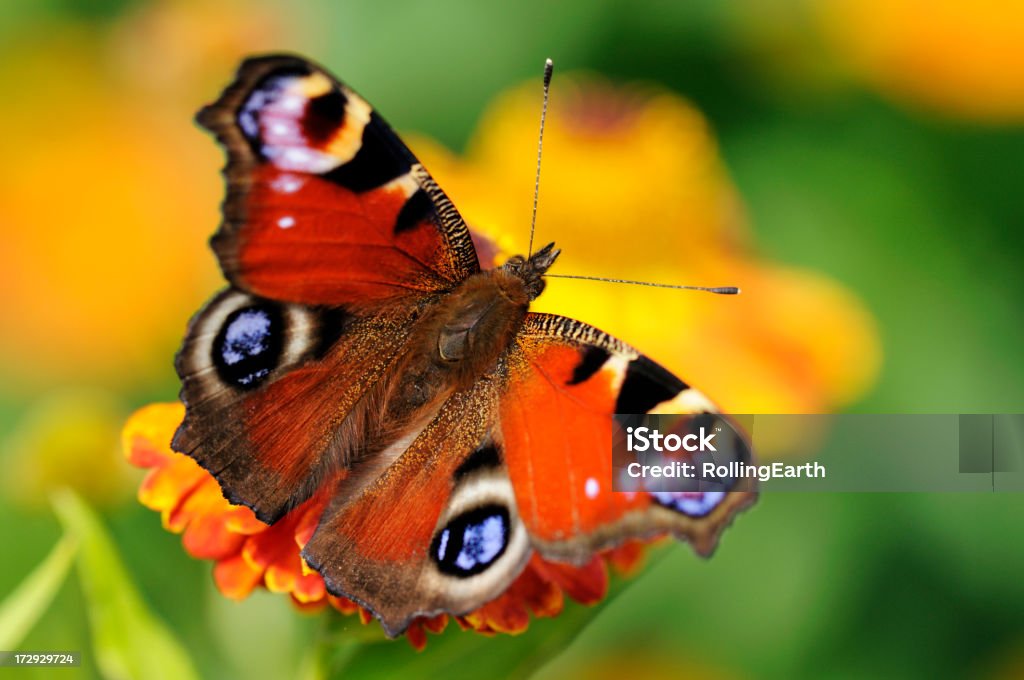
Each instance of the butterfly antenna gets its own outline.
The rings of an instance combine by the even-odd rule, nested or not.
[[[548,274],[544,274],[546,278],[557,278],[587,280],[647,286],[673,289],[703,291],[723,295],[736,295],[740,293],[740,288],[731,286],[725,287],[710,287],[664,284],[640,281],[599,277],[580,275]]]
[[[538,142],[538,146],[536,170],[529,244],[527,259],[532,253],[532,246],[534,239],[539,193],[543,138],[549,99],[550,84],[553,71],[553,62],[549,57],[545,63],[543,79],[543,99]]]

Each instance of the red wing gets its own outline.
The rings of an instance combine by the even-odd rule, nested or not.
[[[401,317],[397,311],[366,318],[354,317],[341,308],[310,307],[260,299],[230,288],[213,299],[193,320],[176,364],[187,414],[173,441],[173,448],[192,457],[216,477],[229,501],[250,506],[261,520],[271,523],[313,494],[324,479],[346,469],[362,452],[351,448],[366,439],[364,419],[349,414],[373,412],[366,404],[379,394],[385,372],[407,341],[410,317],[418,311],[412,303]]]
[[[594,328],[568,318],[530,313],[511,353],[507,392],[501,400],[500,416],[506,459],[520,512],[535,547],[548,558],[582,562],[601,549],[615,545],[630,537],[650,536],[669,531],[691,542],[698,553],[709,554],[735,512],[753,502],[756,494],[746,479],[727,492],[651,493],[612,492],[612,439],[614,414],[675,413],[712,413],[715,409],[707,398],[628,346]]]
[[[374,612],[390,635],[400,634],[414,617],[446,612],[458,615],[470,612],[504,592],[527,563],[532,551],[518,515],[495,427],[499,381],[492,375],[448,399],[433,420],[420,431],[411,433],[378,455],[372,466],[382,470],[379,475],[354,486],[351,478],[344,481],[303,552],[304,559],[321,573],[331,593],[355,600]]]
[[[239,69],[235,82],[196,118],[227,148],[228,161],[225,172],[229,191],[224,203],[224,222],[212,241],[227,279],[238,288],[259,296],[296,303],[365,306],[411,294],[447,290],[480,268],[467,227],[445,195],[383,119],[361,97],[316,66],[296,56],[271,56],[247,60]]]

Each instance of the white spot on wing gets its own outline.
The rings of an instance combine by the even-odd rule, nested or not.
[[[279,104],[284,111],[294,112],[298,112],[302,110],[305,101],[302,97],[294,95],[287,95],[282,97]]]
[[[295,221],[294,217],[290,216],[284,216],[279,218],[277,222],[278,226],[283,229],[287,229],[292,227],[295,225]]]
[[[620,390],[624,381],[629,364],[636,356],[634,355],[613,353],[609,359],[604,363],[601,369],[602,372],[608,371],[612,373],[611,388],[616,395]]]
[[[682,391],[671,399],[660,403],[650,409],[649,413],[686,413],[717,412],[718,410],[707,397],[696,389],[689,388]]]
[[[420,188],[418,182],[411,171],[400,176],[389,182],[382,187],[385,190],[391,191],[398,190],[404,198],[409,198]]]
[[[326,153],[302,147],[291,147],[264,145],[261,153],[277,167],[284,170],[314,174],[319,174],[327,172],[340,165],[338,159]]]
[[[271,188],[280,193],[289,194],[296,192],[303,186],[304,182],[302,178],[295,175],[285,173],[275,178],[271,183]]]
[[[600,490],[599,482],[595,478],[591,477],[586,480],[585,485],[585,493],[588,499],[592,499],[596,498]]]

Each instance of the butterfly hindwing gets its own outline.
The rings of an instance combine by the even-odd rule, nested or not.
[[[224,222],[212,242],[226,277],[235,286],[254,295],[288,302],[366,307],[405,296],[447,290],[480,268],[467,227],[449,200],[389,126],[358,94],[303,58],[270,55],[245,61],[232,84],[216,102],[200,111],[197,121],[214,133],[229,154],[225,174],[229,191],[224,203]]]
[[[389,635],[401,633],[414,617],[440,613],[467,614],[501,594],[522,570],[532,552],[515,504],[515,496],[506,471],[497,417],[499,378],[497,372],[467,390],[451,396],[405,450],[382,453],[393,458],[380,475],[366,480],[357,491],[347,484],[335,498],[302,554],[324,577],[329,590],[365,605],[380,619]]]
[[[314,307],[280,302],[229,289],[216,296],[193,320],[175,365],[182,381],[181,397],[186,406],[186,416],[175,437],[172,447],[191,456],[217,478],[229,500],[251,507],[262,520],[272,522],[309,497],[324,478],[349,466],[362,452],[353,446],[366,437],[366,414],[374,412],[374,401],[380,399],[381,382],[408,338],[411,317],[417,313],[417,304],[368,317],[354,316],[342,308]]]

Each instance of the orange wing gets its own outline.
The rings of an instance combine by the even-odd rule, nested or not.
[[[567,318],[544,314],[530,314],[510,356],[507,392],[501,400],[500,419],[506,459],[519,510],[535,547],[546,557],[583,563],[597,550],[613,546],[630,537],[644,537],[670,532],[690,542],[699,553],[708,555],[734,514],[754,501],[756,494],[750,480],[738,480],[728,492],[612,492],[613,414],[677,413],[688,414],[715,413],[715,408],[706,397],[630,347],[592,327]],[[749,461],[746,443],[737,438],[737,456]]]
[[[304,559],[321,573],[330,592],[353,600],[372,610],[392,637],[402,632],[414,617],[440,613],[467,614],[503,593],[524,568],[533,552],[517,511],[514,495],[502,457],[500,443],[495,439],[499,381],[494,374],[446,400],[434,419],[411,437],[400,441],[371,464],[370,475],[358,467],[341,483],[330,506],[303,552]]]

